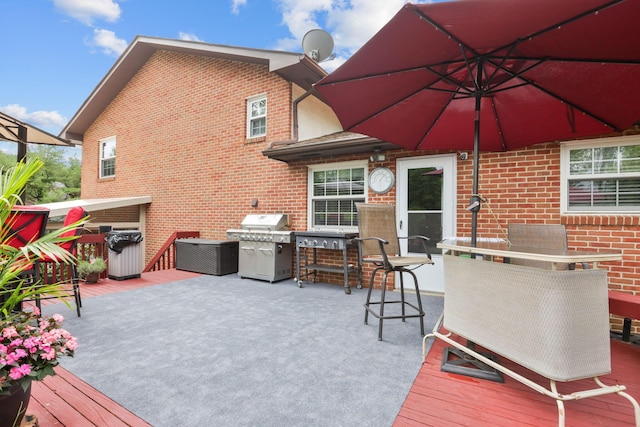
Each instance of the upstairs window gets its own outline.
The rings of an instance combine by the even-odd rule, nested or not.
[[[112,177],[115,176],[115,167],[116,145],[116,136],[100,140],[100,178]]]
[[[334,230],[357,231],[357,214],[355,203],[366,201],[366,183],[365,178],[366,162],[357,162],[328,165],[319,165],[310,167],[308,180],[309,186],[309,224],[312,229],[329,229]]]
[[[640,136],[624,138],[610,138],[581,143],[567,144],[562,147],[561,158],[563,169],[563,178],[562,199],[565,212],[591,212],[596,213],[619,212],[640,212]]]
[[[247,138],[254,138],[264,136],[266,135],[267,98],[265,94],[247,99]]]

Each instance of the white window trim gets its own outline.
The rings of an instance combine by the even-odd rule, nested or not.
[[[603,138],[566,142],[561,142],[560,159],[560,211],[562,215],[600,215],[604,214],[608,215],[625,214],[638,214],[638,210],[632,210],[606,209],[603,207],[591,210],[568,210],[568,182],[570,177],[569,172],[569,157],[571,149],[629,145],[636,145],[640,144],[640,135],[633,135],[620,137]]]
[[[361,161],[353,161],[329,163],[323,164],[309,165],[308,170],[307,181],[308,185],[307,190],[307,229],[311,230],[312,228],[321,229],[335,229],[335,227],[313,227],[313,220],[312,216],[313,210],[313,173],[317,171],[338,169],[359,168],[364,168],[365,182],[364,184],[365,190],[363,195],[365,202],[368,201],[368,160],[363,160]],[[358,232],[358,227],[343,227],[343,230],[347,232]]]
[[[258,138],[266,136],[268,123],[266,121],[268,113],[268,104],[267,93],[262,94],[253,96],[246,98],[246,139]],[[251,125],[252,119],[256,119],[251,116],[251,105],[253,102],[263,100],[267,101],[265,108],[265,112],[264,116],[259,116],[258,118],[265,117],[265,133],[258,135],[251,135]]]
[[[116,151],[117,149],[117,140],[116,136],[109,136],[111,137],[104,138],[99,140],[99,178],[112,178],[116,176],[115,173],[112,175],[103,175],[103,161],[109,159],[116,159],[116,156],[105,158],[103,158],[103,148],[104,144],[114,140],[116,145]]]

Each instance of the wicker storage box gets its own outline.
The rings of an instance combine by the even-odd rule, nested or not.
[[[223,241],[194,238],[188,238],[175,240],[176,252],[175,269],[182,270],[214,275],[224,275],[238,272],[238,241]]]

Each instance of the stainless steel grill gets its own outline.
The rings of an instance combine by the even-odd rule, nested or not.
[[[241,224],[241,229],[227,229],[227,238],[239,241],[238,268],[238,275],[243,278],[252,278],[272,282],[292,277],[292,255],[290,223],[289,216],[285,214],[250,214],[245,217]]]

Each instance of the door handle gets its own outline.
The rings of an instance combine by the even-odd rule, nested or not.
[[[402,230],[403,226],[403,222],[404,221],[400,220],[399,225],[399,229]]]

